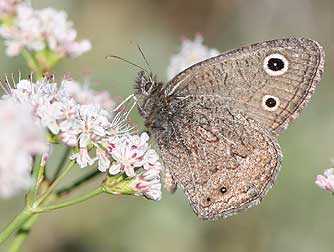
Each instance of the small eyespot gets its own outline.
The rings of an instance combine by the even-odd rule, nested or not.
[[[280,103],[280,102],[279,98],[271,95],[264,95],[262,101],[262,106],[265,110],[270,111],[275,111],[278,107]]]
[[[289,65],[288,61],[283,55],[276,53],[275,53],[267,56],[264,60],[263,67],[266,73],[270,75],[271,76],[278,76],[284,74],[288,69],[288,65]]]
[[[227,192],[227,188],[223,186],[220,190],[222,194],[225,194]]]
[[[207,200],[207,202],[211,202],[211,198],[209,197],[205,200]]]

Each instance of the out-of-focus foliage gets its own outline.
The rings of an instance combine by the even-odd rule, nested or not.
[[[108,54],[115,54],[145,65],[133,42],[138,42],[144,51],[154,71],[160,80],[166,81],[166,71],[170,56],[179,49],[182,36],[192,37],[197,33],[201,33],[209,47],[224,51],[262,40],[295,36],[307,37],[318,41],[324,46],[327,56],[323,80],[305,111],[279,139],[284,155],[283,167],[276,184],[260,205],[234,217],[214,222],[199,221],[187,204],[181,190],[172,196],[165,192],[161,202],[145,201],[131,197],[103,196],[76,207],[57,211],[39,220],[27,242],[26,252],[100,252],[111,251],[116,252],[131,251],[144,252],[191,251],[276,252],[280,251],[327,252],[334,251],[334,197],[314,185],[315,176],[331,165],[330,160],[334,155],[334,2],[330,0],[280,0],[235,0],[188,0],[180,1],[144,0],[138,1],[122,0],[65,0],[51,1],[33,0],[33,7],[53,7],[66,10],[74,22],[80,36],[91,40],[93,48],[90,52],[77,59],[68,60],[58,66],[55,73],[59,80],[66,73],[80,80],[87,78],[93,80],[96,89],[108,89],[114,97],[124,97],[132,92],[132,86],[137,69],[120,61],[104,59]],[[22,59],[10,59],[5,56],[4,46],[0,44],[0,73],[10,73],[20,71],[24,74],[29,74]],[[23,203],[20,196],[14,199],[0,202],[0,223],[3,227],[20,209]],[[142,124],[136,112],[133,116],[135,122]],[[54,152],[61,151],[55,148]]]

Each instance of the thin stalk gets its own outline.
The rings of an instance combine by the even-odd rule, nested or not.
[[[35,207],[39,206],[42,202],[46,200],[49,195],[51,194],[61,181],[72,169],[75,166],[76,162],[75,160],[71,160],[68,165],[65,169],[63,173],[57,177],[57,178],[46,191],[45,193],[41,195],[41,197],[34,202],[33,206]]]
[[[27,197],[28,203],[28,205],[31,206],[35,199],[38,189],[38,185],[39,183],[38,178],[40,174],[41,155],[36,155],[35,158],[34,166],[33,168],[33,172],[32,176],[35,181],[35,185],[32,188],[28,194],[28,199]]]
[[[58,165],[56,169],[56,171],[53,177],[53,181],[56,180],[56,179],[59,175],[65,164],[72,149],[73,148],[67,147],[66,148],[64,152],[61,160]]]
[[[23,243],[29,234],[33,225],[37,221],[38,215],[39,214],[35,214],[29,218],[21,227],[17,232],[16,236],[14,237],[9,246],[8,251],[9,252],[18,252],[22,246],[23,244]]]
[[[37,208],[34,210],[39,213],[50,211],[67,207],[72,206],[79,203],[83,202],[96,196],[103,193],[104,192],[104,188],[100,186],[96,189],[88,193],[73,199],[59,204]]]
[[[94,178],[95,177],[101,174],[101,172],[97,170],[95,170],[90,173],[86,175],[79,179],[75,182],[69,186],[60,190],[55,194],[59,197],[60,197],[64,195],[69,193],[78,187]]]
[[[9,236],[20,228],[34,213],[32,211],[25,208],[25,209],[22,210],[20,214],[18,214],[14,220],[0,233],[0,244],[2,244]]]
[[[28,50],[24,49],[22,51],[22,55],[26,61],[29,68],[33,71],[35,75],[37,80],[43,77],[43,72],[41,68],[39,67],[38,63],[35,58]]]

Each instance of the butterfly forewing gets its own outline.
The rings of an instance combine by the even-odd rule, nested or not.
[[[323,70],[324,58],[324,53],[320,45],[313,40],[291,38],[264,42],[241,48],[201,62],[182,72],[166,85],[165,94],[171,98],[182,97],[189,95],[218,95],[231,101],[231,107],[241,111],[275,133],[279,133],[292,119],[296,117],[307,102],[312,94]]]

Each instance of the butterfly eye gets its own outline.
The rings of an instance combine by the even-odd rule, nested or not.
[[[265,95],[262,100],[262,106],[265,110],[270,111],[275,111],[278,107],[280,102],[279,98],[271,95]]]
[[[276,53],[275,53],[268,56],[264,59],[263,67],[266,73],[270,75],[271,76],[278,76],[284,74],[288,69],[288,65],[289,65],[288,61],[283,55]]]
[[[152,83],[151,82],[147,82],[146,84],[145,82],[144,90],[147,92],[149,92],[152,85]]]
[[[151,81],[146,81],[142,83],[142,93],[145,95],[150,95],[152,91],[154,85],[153,84]]]

